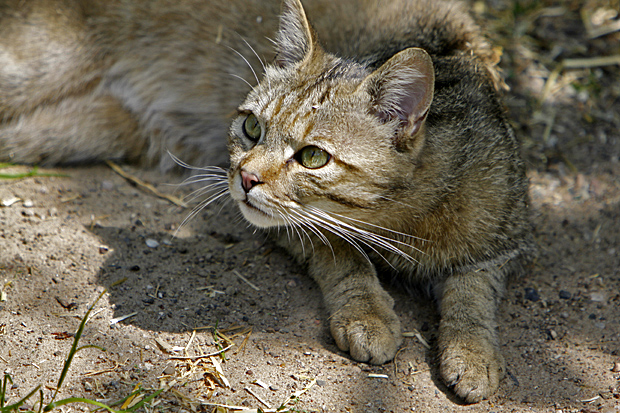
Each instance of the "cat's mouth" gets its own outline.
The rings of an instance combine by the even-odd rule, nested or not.
[[[245,219],[254,225],[263,228],[285,225],[287,224],[279,215],[269,211],[265,211],[264,207],[254,205],[248,198],[239,203],[240,209]]]

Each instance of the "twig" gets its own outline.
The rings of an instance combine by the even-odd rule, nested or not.
[[[222,349],[215,352],[210,353],[197,356],[172,356],[168,359],[175,360],[193,360],[193,361],[205,358],[208,358],[212,356],[218,355],[230,349],[233,345],[233,344],[230,345]]]
[[[160,198],[165,199],[169,201],[174,204],[183,208],[187,208],[187,205],[179,198],[172,195],[165,194],[160,192],[152,185],[134,176],[129,174],[123,170],[118,165],[113,162],[108,160],[106,162],[109,167],[118,174],[124,178],[149,191],[156,196]]]
[[[271,409],[271,406],[264,400],[249,388],[247,387],[245,387],[245,389],[248,393],[254,397],[261,403],[269,409]]]
[[[240,274],[237,270],[233,270],[233,273],[239,277],[239,278],[245,282],[256,291],[260,291],[260,288],[255,285],[251,282],[245,277]]]
[[[610,56],[599,57],[589,58],[566,59],[561,63],[562,67],[566,69],[589,68],[605,66],[614,65],[620,65],[620,55],[614,55]]]
[[[418,331],[413,331],[415,332],[406,332],[402,333],[403,338],[404,337],[416,337],[421,344],[428,349],[432,348],[431,347],[428,343]]]

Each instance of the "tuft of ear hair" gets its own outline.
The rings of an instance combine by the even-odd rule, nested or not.
[[[372,73],[365,78],[360,87],[371,95],[372,103],[372,112],[384,122],[397,121],[400,132],[407,136],[412,136],[418,132],[427,116],[434,95],[434,67],[431,59],[427,52],[419,48],[408,48],[396,54]]]
[[[310,25],[300,0],[284,0],[280,20],[279,29],[276,35],[276,42],[277,54],[275,62],[279,67],[287,67],[293,64],[300,62],[312,54],[316,43],[316,35]]]

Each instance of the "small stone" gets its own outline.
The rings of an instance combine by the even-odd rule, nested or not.
[[[175,370],[174,366],[170,365],[166,367],[163,372],[164,375],[174,375],[175,371]]]
[[[552,329],[547,330],[547,332],[548,335],[551,340],[555,340],[556,339],[558,335],[556,331]]]
[[[156,248],[159,246],[159,242],[157,240],[151,239],[146,239],[146,245],[150,248]]]
[[[620,372],[620,361],[616,362],[615,362],[614,366],[611,371],[615,373],[616,373]]]
[[[594,292],[590,294],[590,296],[591,300],[595,302],[602,302],[606,301],[606,296],[604,293],[600,292]]]
[[[32,201],[33,200],[27,199],[23,201],[23,207],[28,208],[32,208],[34,206],[34,202]]]
[[[322,387],[326,385],[326,382],[323,380],[317,380],[316,383],[318,386]]]
[[[140,270],[140,266],[136,265],[134,265],[129,268],[130,270],[131,271],[136,272]]]
[[[527,287],[529,288],[525,288],[525,298],[528,300],[535,302],[539,300],[541,298],[540,297],[536,289]]]
[[[99,252],[100,254],[104,254],[108,252],[109,250],[110,249],[106,246],[100,246],[99,248]]]
[[[0,201],[0,205],[3,207],[9,207],[11,206],[17,202],[18,202],[22,199],[15,197],[10,197],[8,198],[3,199]]]
[[[101,188],[104,190],[105,190],[109,191],[114,189],[114,184],[113,182],[108,180],[104,180],[101,184]]]
[[[559,298],[562,299],[570,299],[572,297],[571,293],[565,290],[561,290],[559,293]]]

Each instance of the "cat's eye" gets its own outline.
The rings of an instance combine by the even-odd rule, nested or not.
[[[331,155],[327,152],[315,146],[306,146],[297,153],[295,158],[298,162],[305,167],[311,169],[316,169],[320,168],[324,166],[330,161]]]
[[[243,130],[247,138],[255,142],[259,140],[262,133],[262,129],[259,121],[253,113],[249,113],[244,121],[243,126]]]

